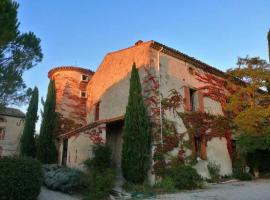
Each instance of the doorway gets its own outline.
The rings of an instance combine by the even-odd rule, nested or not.
[[[68,143],[68,139],[64,139],[63,141],[63,145],[62,158],[62,165],[65,166],[66,166],[67,162],[67,155]]]

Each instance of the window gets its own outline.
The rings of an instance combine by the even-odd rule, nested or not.
[[[89,80],[89,76],[82,74],[81,77],[81,81],[86,82],[90,81]]]
[[[200,137],[194,137],[194,153],[195,157],[198,161],[198,159],[206,160],[206,148],[205,139],[204,141],[203,137],[199,136]]]
[[[202,91],[198,91],[194,89],[190,88],[186,86],[184,86],[184,105],[185,111],[197,111],[204,112],[204,97]]]
[[[194,111],[196,110],[195,99],[196,90],[190,88],[186,86],[184,86],[184,104],[185,102],[184,106],[186,111]]]
[[[0,117],[0,122],[6,122],[5,118],[4,117]]]
[[[192,111],[196,111],[195,98],[195,94],[196,90],[189,88],[190,100],[190,110]]]
[[[83,98],[87,98],[87,94],[86,91],[80,91],[80,97]]]
[[[5,128],[4,127],[0,127],[0,140],[4,140],[5,136]]]
[[[97,104],[96,102],[95,109],[95,121],[99,120],[99,114],[100,106],[100,102],[98,102]]]

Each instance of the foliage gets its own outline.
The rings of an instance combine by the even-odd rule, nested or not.
[[[138,71],[134,62],[132,69],[130,81],[129,98],[125,116],[123,136],[122,164],[123,174],[126,180],[135,183],[142,183],[145,179],[149,168],[150,154],[150,127],[146,110],[143,98],[141,89],[141,85]]]
[[[247,154],[248,153],[253,153],[257,150],[270,150],[270,131],[269,133],[262,135],[252,135],[242,134],[238,137],[237,142],[237,151],[243,155]]]
[[[237,178],[238,179],[243,181],[247,180],[251,180],[251,178],[252,178],[250,174],[246,172],[246,162],[244,156],[241,155],[235,152],[233,156],[232,164],[233,170],[233,177]]]
[[[234,170],[233,175],[236,179],[238,179],[242,181],[247,181],[252,180],[252,178],[251,174],[243,171],[238,170]]]
[[[269,30],[267,35],[268,45],[268,50],[269,62],[270,64],[270,30]]]
[[[167,175],[173,180],[175,188],[180,189],[194,189],[202,186],[202,179],[195,169],[190,166],[182,165],[177,165],[179,166],[175,166],[169,169],[168,168]]]
[[[175,192],[178,190],[175,188],[175,184],[172,178],[167,176],[167,177],[165,176],[162,180],[154,185],[154,188],[156,192],[161,193]]]
[[[221,166],[220,165],[215,163],[216,162],[209,162],[207,166],[210,176],[212,180],[212,181],[217,182],[219,180],[220,176],[220,170]]]
[[[233,118],[233,121],[237,128],[245,133],[250,134],[260,134],[263,130],[264,127],[262,123],[270,118],[270,107],[268,102],[270,101],[270,93],[266,91],[267,85],[270,80],[270,70],[265,60],[263,60],[258,57],[253,57],[251,58],[248,57],[244,58],[238,58],[238,67],[234,69],[231,69],[227,72],[233,77],[235,77],[243,83],[241,86],[237,86],[233,83],[229,83],[228,86],[231,90],[231,94],[228,102],[225,107],[225,110],[230,113]]]
[[[92,170],[88,175],[86,178],[87,178],[87,193],[84,197],[83,200],[96,200],[103,199],[108,196],[113,186],[114,177],[114,173],[112,169],[108,168],[106,169],[105,169],[101,172],[96,169]]]
[[[56,147],[54,141],[54,132],[56,115],[55,110],[56,98],[54,81],[50,81],[48,88],[48,91],[46,101],[44,105],[44,111],[40,129],[40,133],[38,138],[37,147],[37,157],[42,163],[47,164],[53,163],[56,162],[57,158],[57,152]]]
[[[54,164],[50,165],[44,165],[43,168],[43,182],[46,187],[53,190],[57,190],[66,193],[72,193],[80,191],[84,189],[85,187],[84,174],[80,171],[79,170],[65,167],[61,167]]]
[[[89,159],[85,161],[85,164],[89,169],[94,168],[92,169],[97,169],[101,171],[104,169],[110,168],[111,166],[111,149],[107,146],[99,145],[97,145],[93,147],[93,155],[95,155],[91,160]]]
[[[0,194],[1,200],[35,200],[38,196],[41,189],[42,177],[41,164],[36,160],[31,158],[17,157],[5,157],[0,159],[0,189],[1,187]]]
[[[111,167],[110,165],[111,161],[111,152],[109,148],[105,146],[101,145],[96,145],[93,150],[94,158],[85,162],[85,164],[88,170],[86,177],[86,187],[87,185],[86,191],[84,195],[84,200],[97,200],[106,198],[111,190],[113,186],[114,176],[114,172]]]
[[[19,24],[17,17],[17,12],[19,5],[18,3],[12,0],[0,0],[0,5],[0,49],[0,107],[4,106],[8,104],[18,104],[26,101],[30,93],[30,89],[27,90],[27,88],[22,78],[23,72],[31,68],[41,61],[43,56],[41,50],[40,43],[40,39],[36,37],[33,32],[25,33],[20,33],[19,28],[20,22]]]
[[[185,125],[188,130],[189,135],[198,137],[201,136],[205,137],[206,140],[210,140],[214,137],[220,137],[225,136],[226,132],[228,128],[228,119],[222,116],[212,115],[208,113],[202,112],[190,112],[188,113],[179,113],[179,115],[183,121]]]
[[[35,125],[38,119],[37,111],[38,109],[38,89],[36,86],[33,91],[32,95],[27,112],[25,121],[23,133],[21,139],[20,147],[20,151],[21,155],[26,156],[35,157],[36,153],[35,138],[34,139],[35,131]]]

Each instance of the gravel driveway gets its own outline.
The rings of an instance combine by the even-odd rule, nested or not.
[[[75,196],[71,196],[63,193],[57,192],[50,190],[49,190],[44,187],[42,187],[41,192],[39,196],[39,199],[37,200],[80,200],[80,198]]]
[[[270,200],[270,180],[254,180],[256,181],[244,182],[238,182],[222,184],[214,185],[210,186],[206,189],[201,190],[197,190],[189,192],[185,192],[158,196],[157,199],[168,200]]]
[[[222,184],[212,185],[204,189],[178,193],[172,194],[160,195],[155,199],[166,200],[270,200],[270,180],[266,180],[260,179],[262,180],[258,180],[247,182],[237,182]],[[49,190],[43,187],[41,193],[38,200],[80,200],[79,197],[67,195],[62,193]]]

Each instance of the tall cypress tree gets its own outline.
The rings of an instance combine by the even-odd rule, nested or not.
[[[269,29],[267,37],[268,41],[268,48],[269,60],[269,64],[270,62],[270,31]]]
[[[122,168],[123,174],[126,180],[130,182],[137,183],[142,183],[145,179],[149,168],[150,154],[150,131],[149,122],[146,109],[144,103],[139,75],[138,71],[134,62],[132,69],[130,83],[129,95],[128,104],[126,110],[124,125],[123,138],[122,163]]]
[[[38,98],[39,100],[38,93],[38,89],[39,88],[35,87],[32,93],[31,99],[29,105],[26,116],[25,123],[22,136],[21,138],[20,151],[20,152],[22,156],[26,156],[35,157],[36,151],[35,145],[35,140],[34,136],[35,132],[35,125],[38,119],[37,113],[38,109]]]
[[[54,131],[56,116],[55,110],[56,98],[54,81],[50,81],[48,88],[48,91],[46,100],[44,104],[43,115],[43,116],[40,129],[40,133],[37,142],[37,158],[43,163],[53,163],[57,161],[57,152],[56,147],[54,141]]]

